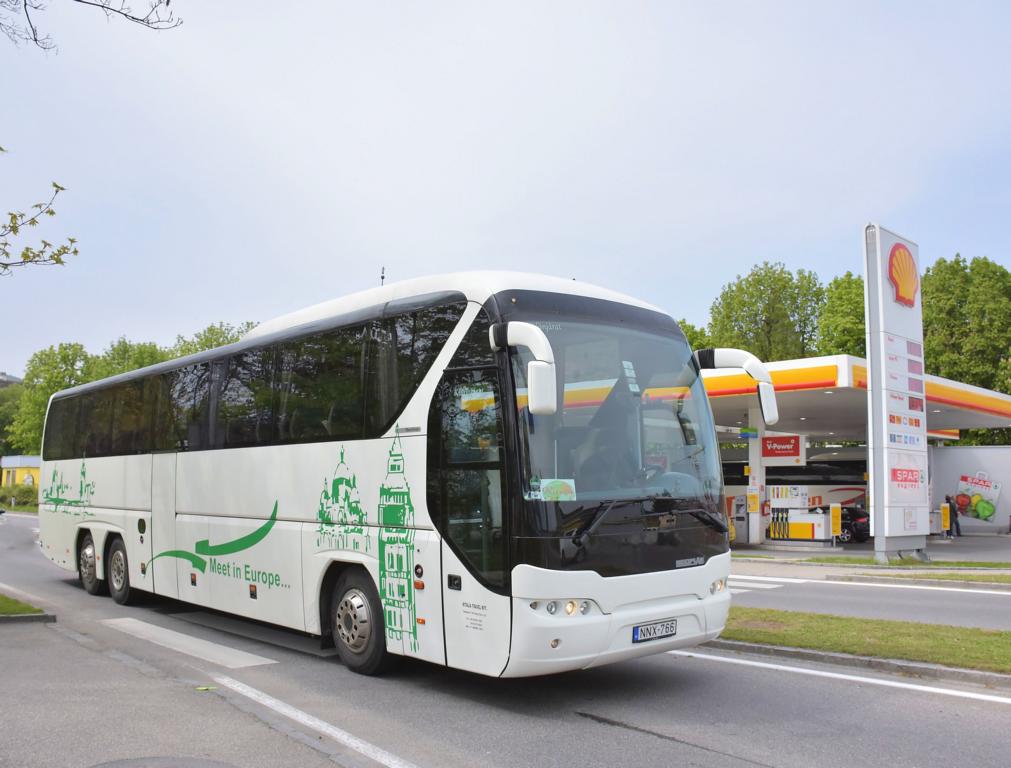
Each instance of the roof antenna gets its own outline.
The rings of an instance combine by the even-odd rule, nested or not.
[[[385,266],[382,266],[381,269],[380,283],[382,287],[384,285],[385,275]]]

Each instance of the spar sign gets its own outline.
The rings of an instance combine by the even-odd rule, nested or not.
[[[806,466],[806,441],[804,435],[776,435],[776,436],[763,436],[761,445],[762,463],[767,466]]]
[[[1001,482],[991,481],[985,473],[978,473],[973,476],[961,474],[958,486],[958,491],[955,501],[959,514],[974,517],[983,520],[992,521],[996,510],[996,506],[1001,490]]]

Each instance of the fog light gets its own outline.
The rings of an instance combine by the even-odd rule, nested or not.
[[[580,603],[579,609],[581,614],[585,614],[589,613],[590,609],[590,602],[585,600]]]
[[[577,608],[577,604],[574,600],[569,600],[565,605],[565,611],[567,615],[573,615]]]
[[[556,613],[558,607],[556,601],[551,601],[547,603],[546,608],[547,612],[552,615]]]
[[[710,588],[710,593],[715,594],[721,592],[725,589],[725,580],[720,579],[711,583]]]

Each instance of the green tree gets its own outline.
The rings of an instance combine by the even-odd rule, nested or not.
[[[228,323],[221,322],[211,325],[188,338],[178,335],[174,345],[168,350],[171,357],[179,357],[236,342],[246,333],[254,327],[255,323],[247,321],[234,326]]]
[[[27,454],[37,454],[41,446],[43,425],[49,398],[54,392],[87,382],[93,378],[92,370],[93,360],[82,345],[77,343],[62,343],[55,347],[51,346],[34,354],[27,363],[23,386],[24,390],[12,423],[8,431],[10,443],[15,450]]]
[[[708,334],[713,345],[746,349],[766,361],[789,359],[812,354],[817,347],[818,318],[825,300],[823,288],[815,273],[800,269],[795,276],[783,264],[764,262],[725,286],[711,307]]]
[[[924,315],[925,359],[928,372],[982,387],[996,389],[1000,387],[999,374],[1004,359],[1011,355],[1011,272],[986,258],[974,258],[970,263],[957,254],[953,260],[940,259],[924,273],[922,284],[922,292]]]
[[[1011,393],[1011,272],[987,258],[975,258],[968,262],[958,254],[951,260],[940,259],[924,273],[922,284],[925,360],[927,372],[986,388]],[[962,444],[1011,444],[1011,429],[995,430],[962,430]]]
[[[8,455],[15,452],[8,435],[8,431],[12,423],[24,389],[19,383],[0,388],[0,455]]]
[[[709,337],[704,327],[697,327],[690,323],[686,320],[682,319],[677,322],[686,337],[690,346],[693,350],[711,346]]]
[[[865,335],[864,284],[862,276],[847,271],[844,275],[833,278],[825,288],[825,303],[818,322],[819,353],[824,355],[843,354],[865,357]]]
[[[161,348],[153,342],[131,342],[123,336],[114,342],[100,355],[94,358],[89,372],[95,379],[107,377],[149,366],[168,360],[172,356],[170,350]]]

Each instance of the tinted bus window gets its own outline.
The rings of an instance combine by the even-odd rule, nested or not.
[[[164,375],[168,391],[166,400],[167,412],[160,413],[160,419],[164,420],[160,426],[168,428],[170,435],[175,437],[175,445],[171,446],[179,450],[198,450],[209,446],[210,363],[200,363]]]
[[[232,356],[219,364],[219,374],[214,447],[241,447],[273,443],[276,439],[275,407],[278,393],[274,385],[274,348],[251,350]]]
[[[375,436],[385,433],[406,405],[447,340],[466,307],[465,300],[450,304],[422,309],[375,321],[372,325],[366,377],[368,391],[366,413],[366,435]]]
[[[362,367],[365,327],[360,325],[335,330],[284,343],[280,347],[281,386],[280,404],[277,422],[280,442],[305,442],[342,438],[349,439],[362,437]]]
[[[61,399],[55,400],[51,403],[46,422],[43,455],[44,460],[48,461],[74,458],[77,456],[76,449],[76,435],[80,401],[80,397],[66,397]]]
[[[99,457],[111,455],[112,429],[112,419],[114,407],[114,393],[110,388],[84,393],[80,399],[79,425],[76,443],[76,455],[83,457]]]
[[[110,451],[112,455],[122,455],[146,452],[150,449],[150,436],[151,420],[145,407],[143,379],[120,384],[112,390],[114,402],[111,443]]]

